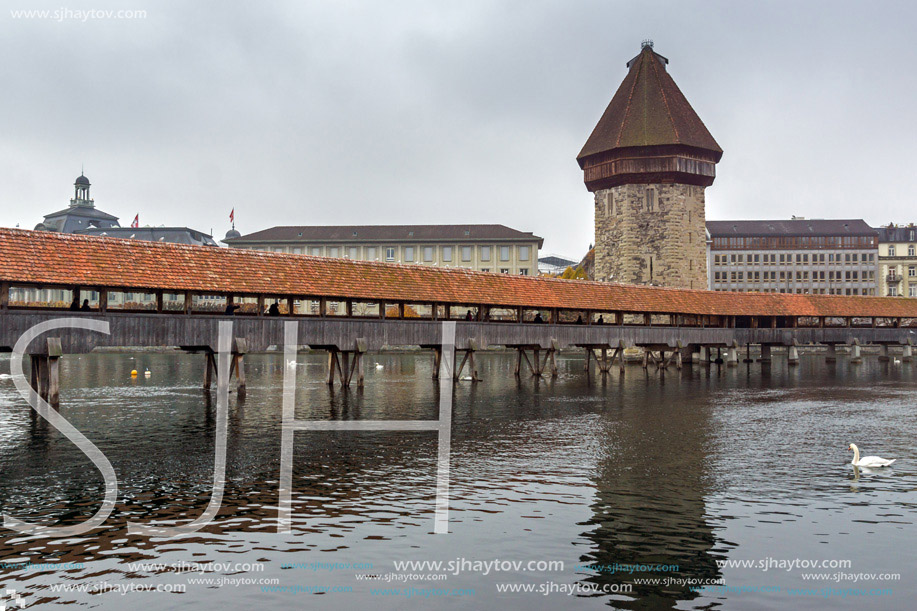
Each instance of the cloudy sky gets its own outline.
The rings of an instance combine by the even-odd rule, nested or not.
[[[545,237],[545,251],[580,257],[593,239],[592,203],[575,158],[646,37],[670,60],[669,71],[725,152],[714,185],[707,190],[707,218],[861,217],[873,224],[917,221],[913,176],[917,153],[917,46],[912,42],[917,6],[910,2],[690,2],[606,1],[228,2],[47,2],[4,0],[0,20],[0,178],[0,226],[33,227],[47,213],[66,207],[82,163],[98,207],[128,222],[139,212],[142,224],[185,225],[224,235],[232,207],[242,233],[280,224],[501,223]],[[90,10],[145,10],[144,19],[80,18]],[[20,9],[63,9],[64,19],[16,16]]]

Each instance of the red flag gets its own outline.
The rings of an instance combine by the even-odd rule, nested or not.
[[[233,208],[229,216],[230,221],[234,223],[234,208]]]
[[[138,228],[139,226],[139,212],[135,217],[131,225],[132,228]]]

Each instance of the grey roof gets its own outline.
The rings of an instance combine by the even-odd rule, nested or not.
[[[250,242],[334,242],[399,241],[458,241],[509,240],[538,240],[540,246],[544,239],[529,232],[523,232],[498,224],[477,224],[475,225],[377,225],[355,226],[278,226],[238,237],[223,240],[229,244],[240,244]]]
[[[545,257],[540,257],[538,260],[539,263],[552,266],[569,266],[577,264],[579,262],[554,255],[550,255]]]
[[[874,228],[878,234],[880,243],[911,242],[917,242],[917,229],[914,225],[902,226],[889,225],[889,226]]]
[[[72,206],[68,208],[46,215],[42,223],[49,230],[70,233],[96,226],[105,228],[118,227],[118,217],[109,214],[90,206]]]
[[[789,237],[810,236],[875,236],[877,231],[872,228],[862,219],[794,219],[792,220],[762,220],[706,221],[706,227],[711,237],[737,237],[741,236],[772,237],[785,236]]]
[[[108,237],[134,239],[146,241],[156,241],[179,244],[217,246],[217,244],[209,234],[185,227],[142,227],[138,228],[126,227],[116,228],[97,228],[76,231],[73,233],[97,236],[104,235]]]

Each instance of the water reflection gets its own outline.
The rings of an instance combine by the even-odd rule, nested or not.
[[[280,355],[247,355],[248,395],[230,394],[225,501],[214,523],[196,535],[171,542],[126,535],[126,522],[185,524],[202,514],[210,498],[216,417],[214,395],[200,391],[204,359],[190,355],[106,354],[64,358],[61,412],[107,454],[121,482],[117,507],[105,526],[91,536],[65,541],[0,535],[0,560],[84,562],[87,568],[64,573],[72,582],[165,579],[156,572],[129,570],[127,563],[145,559],[208,561],[227,556],[268,563],[267,574],[294,584],[304,579],[280,568],[281,563],[302,560],[369,559],[387,572],[395,559],[563,559],[566,572],[450,576],[448,586],[476,588],[472,608],[556,609],[559,605],[632,609],[714,608],[762,608],[761,599],[694,592],[686,580],[726,579],[729,585],[762,585],[762,574],[718,568],[725,558],[813,554],[829,543],[833,557],[862,557],[865,565],[888,569],[887,558],[913,552],[905,542],[915,520],[917,479],[907,464],[913,452],[915,368],[802,360],[798,367],[749,365],[658,371],[629,366],[625,375],[585,376],[581,359],[562,358],[558,379],[513,378],[510,356],[482,355],[478,364],[482,384],[459,383],[454,392],[451,535],[432,536],[437,440],[432,433],[297,432],[294,448],[293,534],[276,537],[283,363]],[[101,476],[79,451],[27,408],[8,379],[8,359],[0,363],[0,510],[23,519],[72,525],[97,511],[103,496]],[[297,368],[297,419],[436,419],[439,395],[428,354],[370,355],[365,389],[327,387],[322,355],[302,355]],[[63,575],[7,569],[0,572],[0,586],[21,587],[49,602],[118,606],[121,600],[49,592]],[[548,581],[606,586],[634,585],[631,594],[560,597],[497,595],[498,583]],[[290,597],[250,590],[200,588],[185,595],[182,604],[236,607],[243,595],[247,605],[289,607]],[[850,467],[846,446],[856,437],[873,440],[877,451],[900,457],[895,472],[872,473]],[[323,576],[324,582],[357,587],[349,598],[309,596],[308,606],[400,608],[373,597],[350,573]],[[616,565],[664,565],[668,570],[611,570]],[[769,574],[766,578],[784,586],[799,576]],[[174,599],[153,599],[149,608],[172,608]],[[148,369],[152,378],[131,379],[129,371]],[[895,591],[917,595],[915,587],[901,582]],[[763,607],[793,606],[775,598]],[[861,541],[880,542],[862,551]],[[660,585],[634,582],[660,578]],[[573,570],[575,564],[603,566]]]
[[[633,385],[613,406],[617,416],[606,420],[604,431],[607,452],[597,466],[595,484],[597,499],[593,506],[594,517],[587,523],[594,528],[585,534],[592,541],[592,549],[582,556],[582,562],[596,567],[587,579],[594,584],[633,584],[632,601],[618,600],[614,603],[621,608],[646,609],[672,609],[680,601],[694,599],[697,595],[688,586],[720,577],[712,551],[717,543],[712,528],[706,518],[705,499],[711,459],[709,452],[712,422],[708,402],[701,396],[684,392],[680,377],[687,379],[721,373],[716,367],[698,372],[666,373],[666,380],[651,371],[643,376],[642,384]],[[639,580],[659,580],[660,585],[641,584]]]

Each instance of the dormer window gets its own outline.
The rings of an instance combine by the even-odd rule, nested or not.
[[[645,196],[646,211],[653,211],[655,207],[656,193],[655,188],[650,187],[646,189]]]

